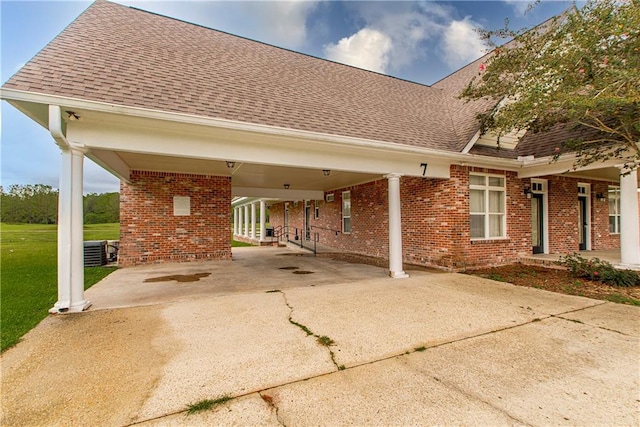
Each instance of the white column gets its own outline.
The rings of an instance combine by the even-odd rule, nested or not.
[[[50,311],[51,313],[70,312],[81,312],[92,304],[84,298],[84,254],[83,221],[83,167],[84,153],[76,149],[62,149],[62,167],[60,179],[59,197],[58,246],[58,300]]]
[[[260,200],[260,241],[265,241],[266,237],[266,204],[264,200]]]
[[[233,234],[234,236],[237,235],[238,225],[238,211],[237,207],[234,207],[233,210]]]
[[[396,174],[390,174],[386,176],[388,180],[388,204],[389,226],[389,275],[393,278],[404,278],[409,277],[403,270],[402,247],[401,213],[400,186],[400,175]]]
[[[245,220],[244,225],[244,237],[249,237],[249,205],[245,205],[244,208],[244,216]]]
[[[640,220],[639,213],[637,175],[637,169],[630,173],[620,176],[620,206],[621,210],[620,215],[620,236],[621,266],[629,268],[640,269]]]
[[[243,212],[244,214],[244,210],[241,206],[237,208],[238,212],[238,226],[237,235],[240,236],[243,234],[243,229],[244,217]]]
[[[256,239],[256,203],[251,203],[251,237],[252,239]]]

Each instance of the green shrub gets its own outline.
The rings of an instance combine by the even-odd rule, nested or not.
[[[637,271],[616,269],[611,263],[598,258],[586,259],[576,253],[560,257],[558,264],[566,266],[574,277],[585,278],[594,281],[600,281],[611,286],[628,287],[640,285],[640,275]]]

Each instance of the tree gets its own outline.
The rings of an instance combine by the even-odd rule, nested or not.
[[[575,168],[617,157],[629,172],[640,164],[640,0],[592,0],[581,8],[574,8],[534,29],[513,31],[508,28],[508,21],[502,30],[480,32],[493,49],[478,75],[462,93],[460,97],[470,100],[488,98],[496,101],[496,108],[478,115],[482,132],[492,131],[501,136],[514,131],[545,132],[556,126],[568,126],[577,136],[567,141],[561,141],[555,149],[554,159],[567,152],[576,152]],[[494,39],[513,37],[508,44],[498,48]]]

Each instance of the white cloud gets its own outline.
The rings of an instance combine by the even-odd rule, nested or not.
[[[365,27],[382,33],[388,36],[391,41],[392,48],[388,53],[388,71],[395,72],[406,66],[409,66],[426,56],[425,42],[438,36],[443,30],[445,22],[449,20],[452,9],[447,6],[431,2],[422,3],[406,2],[352,2],[350,8],[356,16],[363,21]]]
[[[342,38],[337,44],[330,43],[324,46],[324,52],[327,59],[361,68],[367,69],[376,72],[385,73],[389,65],[389,55],[393,46],[391,38],[387,35],[380,31],[368,28],[364,28],[349,37]]]
[[[266,41],[273,44],[294,49],[299,48],[304,45],[307,39],[307,29],[306,22],[308,17],[318,5],[319,1],[298,0],[300,1],[281,1],[255,2],[241,2],[244,6],[246,13],[254,15],[254,18],[259,25],[259,29],[262,34],[260,40]]]
[[[300,49],[307,43],[307,19],[319,5],[320,0],[259,1],[190,1],[185,8],[185,2],[171,1],[150,2],[142,0],[116,0],[119,2],[198,24],[267,43],[292,49]]]
[[[457,69],[477,59],[486,53],[486,46],[475,29],[477,25],[467,17],[462,20],[455,20],[450,22],[443,34],[442,44],[443,58],[446,64],[452,69]]]
[[[530,9],[532,7],[535,5],[535,1],[519,0],[504,0],[504,2],[512,6],[516,15],[521,17],[525,15]]]

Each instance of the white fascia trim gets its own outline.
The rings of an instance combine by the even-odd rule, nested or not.
[[[477,141],[481,135],[481,134],[480,130],[478,130],[464,148],[461,153],[466,154],[468,154],[471,149]]]
[[[143,108],[117,105],[96,101],[91,101],[10,89],[0,89],[0,99],[46,104],[64,105],[66,107],[151,119],[221,128],[311,140],[348,146],[356,146],[387,151],[391,151],[429,155],[453,162],[468,164],[472,162],[489,167],[500,167],[510,170],[517,170],[523,163],[513,159],[496,158],[434,149],[423,148],[388,142],[384,142],[366,139],[284,128],[274,126],[241,122],[226,119],[212,118],[181,113],[160,111]]]

